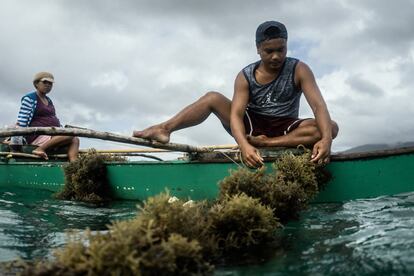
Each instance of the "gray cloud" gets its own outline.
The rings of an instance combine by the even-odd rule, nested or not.
[[[312,2],[312,9],[306,1],[194,1],[188,0],[166,1],[157,0],[95,1],[39,1],[4,1],[0,13],[0,50],[2,54],[2,65],[0,69],[0,125],[15,121],[20,97],[33,89],[31,79],[36,71],[48,70],[55,74],[56,84],[51,94],[62,122],[128,134],[135,128],[142,128],[168,118],[183,107],[211,90],[220,91],[231,99],[234,79],[239,70],[249,63],[258,59],[254,43],[254,33],[257,25],[265,20],[274,19],[284,22],[289,30],[289,51],[310,65],[314,71],[333,117],[341,125],[341,134],[333,145],[338,149],[378,140],[394,141],[412,139],[414,131],[409,122],[400,118],[410,118],[414,111],[407,103],[411,101],[411,92],[414,88],[412,77],[414,66],[413,1],[334,1],[318,0]],[[178,132],[172,136],[174,142],[190,142],[195,144],[228,143],[233,141],[212,116],[202,126]],[[301,110],[302,116],[312,116],[304,100]],[[390,130],[384,123],[394,122]]]
[[[373,83],[367,80],[362,78],[361,76],[354,75],[350,77],[346,80],[346,84],[350,85],[351,89],[353,89],[363,94],[370,96],[381,96],[385,93],[384,92],[380,87]]]

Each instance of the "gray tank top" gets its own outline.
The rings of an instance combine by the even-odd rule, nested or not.
[[[294,79],[294,74],[296,66],[299,61],[298,59],[287,57],[277,78],[271,82],[264,85],[257,83],[255,76],[255,70],[259,67],[260,60],[245,67],[242,71],[249,85],[249,97],[248,110],[263,115],[275,117],[291,117],[298,118],[299,114],[299,104],[302,91],[295,86]]]

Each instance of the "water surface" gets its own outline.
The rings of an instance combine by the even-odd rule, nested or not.
[[[300,220],[288,224],[278,235],[278,246],[271,246],[260,248],[255,252],[238,259],[238,263],[220,265],[216,270],[216,275],[388,275],[414,275],[414,193],[409,194],[328,204],[315,204],[303,213]],[[136,201],[118,201],[105,206],[98,206],[67,201],[54,200],[49,192],[36,191],[13,188],[9,189],[0,187],[0,261],[9,261],[17,258],[30,259],[50,257],[53,249],[63,245],[65,241],[65,232],[71,229],[84,229],[88,227],[94,230],[104,230],[111,221],[133,217],[136,213]]]
[[[281,247],[268,259],[263,259],[261,263],[253,265],[232,267],[224,267],[219,269],[218,275],[281,275],[414,275],[414,193],[401,195],[351,201],[340,204],[314,204],[304,213],[299,221],[288,224],[281,233]]]
[[[70,201],[55,200],[50,192],[38,190],[31,190],[16,188],[7,189],[0,186],[0,261],[7,261],[15,259],[19,257],[28,260],[50,256],[51,250],[65,243],[65,233],[72,229],[77,229],[82,230],[88,227],[93,230],[105,230],[107,224],[114,220],[125,219],[129,218],[135,215],[137,202],[131,201],[119,201],[109,204],[100,206]]]

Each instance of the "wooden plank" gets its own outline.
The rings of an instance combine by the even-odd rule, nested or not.
[[[165,144],[151,140],[148,140],[135,137],[131,137],[108,132],[94,131],[95,130],[76,128],[68,128],[46,127],[29,127],[25,128],[6,128],[0,129],[0,137],[16,136],[20,136],[32,134],[39,135],[50,135],[54,136],[58,135],[69,136],[74,136],[92,138],[111,141],[120,142],[124,143],[156,148],[185,152],[205,152],[212,151],[212,149],[205,148],[193,146],[185,144],[171,143],[165,143]]]

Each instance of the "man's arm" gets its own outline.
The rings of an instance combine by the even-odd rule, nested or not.
[[[332,125],[330,116],[326,104],[318,87],[312,71],[305,63],[299,62],[296,68],[295,81],[302,90],[308,103],[313,111],[318,129],[321,135],[321,139],[313,145],[312,157],[312,161],[329,162],[330,153],[332,141]]]
[[[246,136],[243,120],[246,108],[248,103],[249,97],[248,83],[241,71],[237,76],[235,82],[233,99],[232,99],[230,119],[230,123],[233,136],[238,144],[242,153],[243,160],[246,162],[249,167],[258,167],[263,165],[263,160],[259,153],[260,152],[247,141]]]

